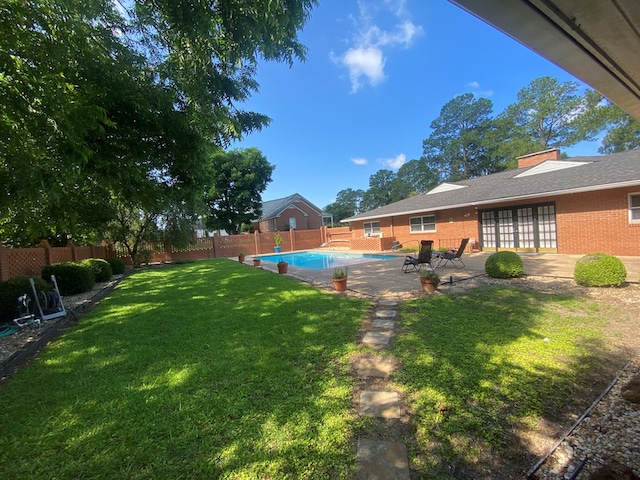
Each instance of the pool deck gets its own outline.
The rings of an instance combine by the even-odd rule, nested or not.
[[[420,297],[425,295],[421,290],[418,272],[403,273],[401,269],[406,253],[396,253],[382,252],[398,258],[394,260],[382,260],[349,266],[348,275],[348,294],[356,295],[371,299],[400,300]],[[573,271],[575,264],[583,255],[540,254],[536,253],[520,253],[524,265],[525,275],[558,278],[573,278]],[[457,269],[452,266],[441,267],[436,270],[441,278],[440,290],[475,277],[484,275],[484,265],[487,258],[494,252],[481,252],[462,255],[465,268]],[[289,266],[288,273],[292,277],[318,287],[332,289],[332,280],[333,269],[315,270]],[[627,269],[628,282],[638,282],[640,270],[640,257],[618,257]],[[264,262],[263,267],[268,270],[277,271],[276,265]],[[373,253],[343,250],[339,253]]]

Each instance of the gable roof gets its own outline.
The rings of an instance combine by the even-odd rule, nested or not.
[[[640,149],[603,156],[594,156],[574,157],[567,161],[549,161],[527,168],[521,168],[461,181],[443,184],[426,193],[409,198],[343,219],[342,222],[375,219],[399,215],[435,212],[439,210],[470,206],[485,206],[500,202],[521,200],[631,186],[640,185]]]
[[[301,202],[306,204],[320,216],[322,212],[320,209],[300,195],[296,193],[286,197],[263,202],[262,207],[262,215],[259,221],[270,219],[280,216],[286,209],[290,207],[296,202]],[[308,211],[303,213],[309,213]]]

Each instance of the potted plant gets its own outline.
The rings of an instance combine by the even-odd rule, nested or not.
[[[253,266],[256,267],[260,267],[261,263],[261,259],[259,258],[253,258]]]
[[[348,267],[338,267],[334,268],[333,275],[332,279],[334,287],[336,291],[343,292],[347,290],[347,281]]]
[[[281,235],[277,232],[274,235],[274,245],[275,243],[274,250],[277,254],[278,253],[281,251],[282,240],[283,240]]]
[[[278,272],[281,274],[286,274],[288,271],[288,264],[282,259],[277,262]]]
[[[420,278],[422,289],[425,293],[433,294],[438,286],[440,282],[440,276],[434,271],[426,268],[420,271]]]
[[[243,263],[245,259],[245,253],[242,251],[241,250],[238,254],[238,256],[239,262]]]

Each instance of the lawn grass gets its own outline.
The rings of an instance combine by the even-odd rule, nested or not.
[[[487,286],[464,293],[405,302],[401,309],[402,332],[392,349],[402,366],[395,377],[395,387],[405,393],[416,422],[416,444],[412,452],[412,462],[423,478],[459,478],[462,470],[482,471],[483,462],[499,461],[502,450],[521,440],[513,433],[517,429],[534,425],[543,416],[572,402],[572,391],[577,388],[586,371],[597,361],[596,351],[602,351],[603,327],[607,321],[598,307],[581,298],[514,289],[503,286]]]
[[[358,348],[353,340],[369,303],[325,293],[289,278],[225,260],[214,260],[139,272],[129,277],[93,311],[82,318],[74,328],[46,348],[36,362],[16,374],[0,390],[0,478],[52,479],[57,478],[146,479],[214,478],[219,479],[346,479],[355,473],[354,435],[364,424],[352,411],[353,380],[348,359]]]

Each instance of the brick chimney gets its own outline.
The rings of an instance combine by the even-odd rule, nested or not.
[[[546,150],[518,157],[517,158],[518,164],[518,168],[524,168],[533,166],[541,163],[548,160],[561,160],[560,150],[557,148],[552,148]]]

